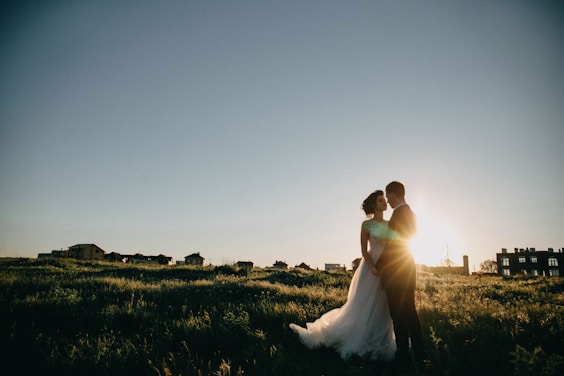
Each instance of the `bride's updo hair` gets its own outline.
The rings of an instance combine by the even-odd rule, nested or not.
[[[362,209],[366,214],[367,216],[373,214],[374,214],[374,208],[376,204],[378,197],[379,196],[384,194],[382,190],[376,190],[376,191],[372,193],[366,198],[362,204]]]

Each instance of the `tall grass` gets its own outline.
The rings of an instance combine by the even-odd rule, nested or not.
[[[112,375],[368,375],[387,374],[390,366],[355,357],[345,363],[332,349],[306,350],[288,328],[290,322],[303,323],[313,320],[326,311],[344,304],[351,274],[296,270],[284,271],[255,269],[251,271],[229,266],[196,268],[185,266],[130,265],[62,260],[0,259],[0,370],[1,374]],[[419,276],[416,298],[428,351],[437,375],[564,375],[564,281],[560,278],[518,278],[443,276],[426,274]],[[403,374],[419,374],[416,369]]]

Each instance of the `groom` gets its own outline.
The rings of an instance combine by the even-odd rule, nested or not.
[[[390,312],[393,321],[397,347],[396,360],[399,364],[408,364],[412,362],[409,353],[409,337],[416,361],[426,367],[430,367],[430,362],[425,355],[421,325],[416,309],[414,293],[416,281],[416,269],[414,260],[409,248],[409,240],[416,234],[416,220],[415,215],[405,201],[405,189],[402,183],[395,181],[386,185],[386,195],[388,202],[394,211],[389,221],[390,234],[383,252],[373,269],[373,273],[381,276],[382,285],[387,294]]]

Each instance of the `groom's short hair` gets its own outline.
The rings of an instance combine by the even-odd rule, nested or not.
[[[405,195],[405,188],[403,184],[399,182],[395,181],[393,181],[387,185],[385,189],[387,194],[388,193],[393,193],[400,197],[404,197]]]

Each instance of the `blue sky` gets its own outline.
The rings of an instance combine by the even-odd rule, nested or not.
[[[559,2],[499,1],[218,1],[24,2],[2,4],[0,38],[0,257],[31,256],[80,243],[95,243],[107,251],[171,255],[176,260],[197,251],[212,265],[250,259],[260,266],[270,266],[277,260],[323,268],[325,262],[349,265],[360,254],[359,229],[364,216],[359,205],[369,193],[395,179],[406,183],[407,199],[418,215],[420,232],[413,250],[418,261],[433,265],[447,256],[460,264],[463,253],[469,255],[472,269],[504,247],[564,248],[563,216],[564,156],[564,12]]]

